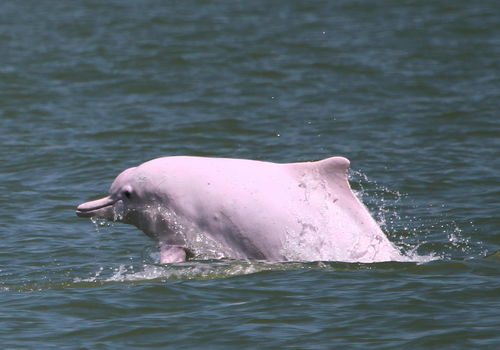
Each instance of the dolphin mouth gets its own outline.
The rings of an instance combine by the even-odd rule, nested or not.
[[[108,212],[112,208],[116,201],[112,199],[112,198],[108,196],[100,199],[80,204],[76,210],[76,215],[80,217],[99,217],[108,218]]]

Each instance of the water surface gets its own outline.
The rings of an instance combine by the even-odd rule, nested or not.
[[[497,2],[373,1],[232,1],[117,1],[41,2],[4,0],[0,5],[0,204],[2,216],[0,263],[0,339],[4,349],[256,348],[331,349],[396,349],[405,348],[496,349],[500,344],[499,221],[500,77],[500,9]],[[350,264],[337,262],[275,263],[221,260],[193,261],[176,266],[159,265],[156,247],[143,233],[128,225],[97,226],[74,215],[76,204],[104,195],[115,176],[124,169],[155,157],[180,154],[258,159],[278,162],[309,161],[340,154],[352,160],[351,183],[391,239],[404,253],[432,257],[421,262],[365,264]]]

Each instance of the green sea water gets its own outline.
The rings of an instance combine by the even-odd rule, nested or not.
[[[193,1],[91,1],[6,1],[0,1],[0,343],[2,349],[495,349],[500,347],[500,45],[500,7],[496,1]],[[75,205],[102,196],[120,171],[156,157],[182,154],[256,159],[279,162],[310,161],[341,154],[351,160],[350,183],[389,237],[405,254],[420,257],[411,262],[364,264],[336,262],[297,262],[277,263],[226,260],[192,261],[176,265],[160,265],[156,245],[134,226],[94,223],[74,216]]]

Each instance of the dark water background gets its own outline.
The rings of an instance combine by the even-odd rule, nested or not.
[[[500,200],[500,10],[499,1],[205,1],[18,1],[0,1],[0,294],[0,341],[3,349],[127,349],[132,348],[289,349],[496,349],[500,347]],[[314,160],[334,155],[348,156],[352,163],[351,182],[392,241],[404,251],[432,257],[431,262],[356,264],[328,262],[270,264],[240,261],[194,261],[178,266],[159,266],[155,244],[134,227],[118,224],[103,228],[74,216],[76,204],[101,196],[121,170],[155,157],[181,154],[246,158],[285,162]]]

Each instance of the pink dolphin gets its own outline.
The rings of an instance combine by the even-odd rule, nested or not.
[[[397,260],[404,260],[399,251],[387,238],[366,208],[357,198],[350,188],[347,177],[350,162],[344,157],[335,157],[313,162],[280,164],[254,160],[176,156],[155,159],[124,171],[116,178],[109,190],[109,196],[79,205],[75,214],[81,217],[93,217],[122,222],[134,225],[159,242],[161,263],[184,262],[190,254],[215,257],[260,259],[274,261],[318,261],[373,262]]]

